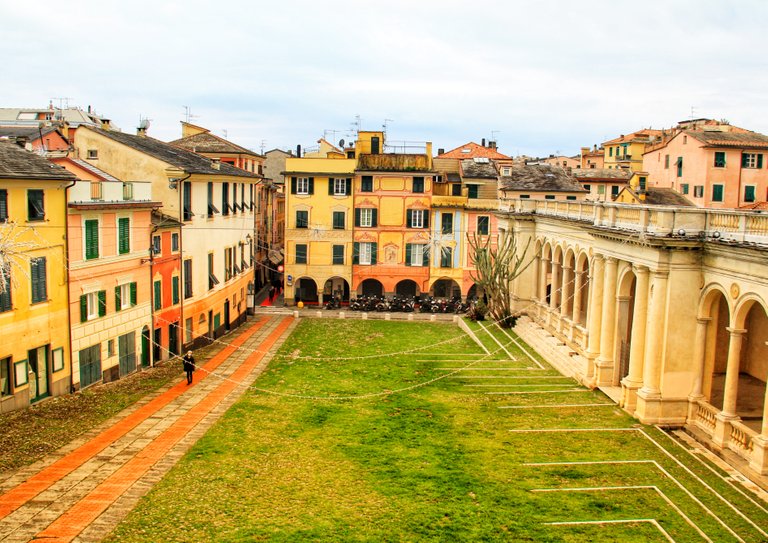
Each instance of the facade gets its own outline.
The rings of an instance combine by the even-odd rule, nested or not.
[[[605,152],[602,147],[598,149],[597,144],[591,149],[588,147],[581,147],[581,158],[579,166],[576,168],[585,169],[600,169],[604,168],[604,156]]]
[[[152,210],[161,204],[152,201],[151,183],[138,181],[125,183],[82,160],[65,158],[53,160],[77,176],[79,180],[68,190],[67,221],[69,275],[69,315],[72,355],[73,389],[78,390],[97,383],[114,381],[150,364],[150,334],[152,319],[149,254]]]
[[[646,152],[643,158],[643,169],[648,172],[649,186],[673,189],[692,201],[699,207],[719,209],[734,208],[768,199],[768,136],[728,125],[708,123],[690,128],[682,128],[670,139]]]
[[[562,155],[550,155],[550,156],[539,161],[540,164],[547,164],[551,166],[556,166],[562,168],[570,173],[574,169],[580,167],[582,161],[580,156],[570,157]]]
[[[68,309],[66,227],[66,192],[76,179],[74,175],[13,143],[0,141],[0,258],[4,264],[0,274],[0,329],[4,340],[0,346],[0,411],[19,409],[44,398],[69,393],[72,387]]]
[[[665,134],[662,130],[644,129],[601,143],[604,149],[603,166],[608,169],[626,169],[632,171],[638,171],[643,169],[643,155],[647,147],[657,143],[662,140]]]
[[[586,200],[595,201],[611,201],[615,199],[624,187],[628,186],[629,181],[632,176],[632,171],[623,169],[591,168],[581,169],[575,169],[571,172],[576,181],[588,192],[585,197]]]
[[[717,450],[728,450],[744,460],[757,473],[768,474],[768,364],[768,347],[765,340],[768,329],[768,255],[767,217],[746,212],[629,206],[613,203],[559,203],[555,207],[544,201],[508,200],[501,205],[507,212],[503,227],[519,237],[518,244],[531,240],[537,257],[512,286],[517,308],[568,347],[556,363],[564,373],[617,396],[621,405],[643,423],[682,426]]]
[[[157,362],[181,354],[182,342],[182,322],[181,303],[184,298],[190,298],[192,285],[191,273],[182,274],[181,243],[181,230],[184,226],[183,222],[164,214],[159,210],[153,210],[151,220],[152,226],[151,230],[150,265],[152,312],[152,363]]]
[[[180,301],[183,334],[181,341],[182,346],[205,343],[227,331],[246,318],[246,295],[252,267],[254,215],[252,209],[255,186],[261,179],[258,175],[168,144],[144,135],[134,135],[88,127],[79,127],[73,142],[79,156],[89,163],[125,182],[139,180],[151,182],[153,198],[162,203],[163,213],[185,225],[178,229],[184,291]],[[156,319],[154,327],[172,325]]]

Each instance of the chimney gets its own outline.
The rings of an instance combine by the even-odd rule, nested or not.
[[[488,143],[488,147],[491,149],[496,150],[497,148],[497,142],[495,141],[489,141]]]
[[[301,145],[297,145],[296,152],[296,156],[299,158],[301,158]]]
[[[220,170],[220,160],[216,158],[212,158],[211,161],[211,167],[216,170]]]
[[[441,155],[445,153],[445,152],[444,148],[438,148],[438,155]]]
[[[482,147],[486,147],[486,142],[485,138],[482,138],[481,143]]]
[[[136,129],[136,135],[140,137],[146,138],[147,134],[147,127],[143,126],[141,126]]]

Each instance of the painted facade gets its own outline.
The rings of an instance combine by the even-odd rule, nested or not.
[[[0,240],[4,241],[0,255],[8,264],[0,278],[0,335],[4,340],[0,345],[0,411],[8,411],[25,407],[44,398],[68,393],[72,386],[68,309],[66,227],[66,190],[75,180],[75,176],[60,167],[53,166],[44,158],[28,152],[11,142],[0,142]]]
[[[159,210],[152,212],[151,245],[150,249],[152,314],[152,363],[157,362],[181,354],[182,342],[182,329],[185,337],[191,337],[193,333],[189,329],[190,322],[182,320],[181,307],[182,298],[189,296],[192,285],[190,274],[182,274],[181,243],[181,235],[179,231],[185,224],[164,214]]]
[[[643,170],[643,154],[648,146],[658,143],[663,138],[664,134],[662,130],[644,129],[601,143],[604,150],[603,163],[603,167],[609,169],[626,169],[632,171]]]

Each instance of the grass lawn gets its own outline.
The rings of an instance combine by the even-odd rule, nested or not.
[[[491,355],[487,355],[454,325],[437,323],[304,319],[256,383],[140,503],[106,541],[120,542],[145,541],[565,541],[765,541],[760,531],[768,529],[767,508],[720,477],[715,468],[701,462],[660,429],[642,426],[609,402],[601,392],[587,390],[523,355],[507,333],[494,328],[485,333],[472,324]],[[490,334],[512,354],[511,361]],[[552,524],[582,521],[601,524]]]

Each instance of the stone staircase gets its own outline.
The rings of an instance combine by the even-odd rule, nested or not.
[[[586,367],[586,360],[562,341],[538,325],[528,316],[522,316],[518,320],[513,330],[532,348],[544,358],[547,362],[564,375],[582,382],[583,374],[582,368]]]

